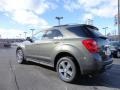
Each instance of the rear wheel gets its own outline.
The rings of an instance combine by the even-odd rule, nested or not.
[[[75,81],[76,78],[78,74],[78,72],[75,62],[74,62],[72,57],[63,57],[61,58],[60,58],[57,64],[57,67],[56,67],[58,75],[60,78],[62,80],[66,82],[71,82]]]
[[[24,54],[22,49],[18,49],[16,52],[16,55],[17,63],[21,64],[25,63],[25,61]]]

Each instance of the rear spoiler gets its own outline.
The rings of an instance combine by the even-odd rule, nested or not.
[[[85,27],[96,30],[100,30],[98,28],[92,25],[83,24],[82,26]]]

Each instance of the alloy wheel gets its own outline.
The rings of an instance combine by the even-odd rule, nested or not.
[[[59,72],[61,77],[65,79],[70,79],[72,77],[73,73],[73,69],[71,64],[69,63],[71,62],[65,61],[61,61],[59,65]]]
[[[17,57],[17,61],[18,63],[22,63],[23,61],[23,52],[20,48],[18,51],[17,49],[17,55],[16,53]]]

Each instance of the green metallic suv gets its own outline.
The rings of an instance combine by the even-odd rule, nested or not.
[[[79,24],[75,25],[67,25],[55,26],[49,29],[38,33],[32,38],[31,43],[28,41],[30,43],[23,43],[17,46],[16,52],[17,62],[21,64],[25,62],[26,61],[31,61],[46,65],[50,66],[55,68],[57,72],[60,79],[66,82],[72,82],[76,80],[78,76],[88,74],[93,74],[99,72],[104,71],[109,68],[111,68],[113,60],[111,59],[110,55],[111,53],[108,47],[106,47],[106,46],[108,42],[106,37],[101,34],[95,26],[83,24]]]

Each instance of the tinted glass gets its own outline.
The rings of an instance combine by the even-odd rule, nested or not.
[[[53,39],[54,35],[53,31],[51,30],[50,30],[45,33],[47,34],[44,34],[42,39]]]
[[[53,30],[54,36],[55,37],[62,37],[63,36],[61,32],[58,30]]]
[[[79,26],[76,27],[70,27],[66,29],[70,30],[68,31],[78,36],[83,37],[88,37],[87,33],[86,35],[86,30],[83,30],[85,29]]]
[[[76,27],[71,27],[67,28],[69,31],[76,35],[80,37],[93,37],[91,38],[98,37],[103,37],[103,35],[99,32],[97,28],[92,26],[74,26]]]
[[[86,33],[90,35],[88,36],[97,37],[104,37],[98,30],[97,28],[83,27],[88,30],[88,33]]]

